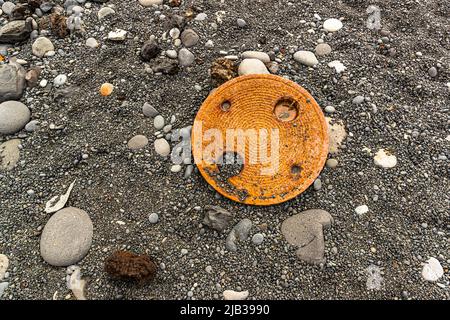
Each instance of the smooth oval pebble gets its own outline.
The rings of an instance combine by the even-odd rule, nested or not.
[[[67,80],[67,75],[63,74],[61,74],[56,77],[55,77],[54,81],[54,85],[57,87],[61,86],[65,84]]]
[[[154,119],[154,125],[155,129],[159,130],[163,128],[165,124],[165,120],[164,119],[161,115],[157,115]]]
[[[144,148],[148,143],[149,142],[147,137],[143,135],[137,135],[135,136],[129,140],[127,145],[129,149],[134,150],[138,150]]]
[[[0,104],[0,133],[5,135],[9,134],[13,134],[19,131],[29,122],[31,113],[27,106],[20,102],[16,101],[6,101]]]
[[[155,224],[159,221],[159,217],[157,213],[151,213],[149,216],[149,221],[151,224]]]
[[[142,110],[143,114],[148,117],[154,117],[158,115],[159,113],[155,108],[148,103],[147,102],[143,104]]]
[[[321,43],[316,46],[315,51],[316,55],[320,56],[324,56],[330,54],[332,50],[330,45],[326,43]]]
[[[197,44],[199,40],[199,36],[198,35],[194,30],[190,29],[185,29],[181,34],[180,38],[184,46],[188,48],[193,46]]]
[[[242,291],[240,292],[232,290],[225,290],[223,293],[224,300],[244,300],[248,297],[249,293],[249,291]]]
[[[99,20],[101,20],[110,15],[115,14],[115,12],[112,8],[108,7],[104,7],[100,9],[97,14]]]
[[[139,2],[142,6],[147,7],[154,5],[159,5],[163,3],[163,0],[139,0]]]
[[[48,38],[44,37],[40,37],[36,39],[32,45],[32,51],[35,56],[42,58],[46,53],[50,51],[54,51],[54,47],[53,44]]]
[[[257,74],[269,74],[269,72],[263,62],[257,59],[244,59],[240,64],[238,70],[238,75]]]
[[[178,60],[180,65],[186,67],[192,65],[195,59],[195,58],[192,52],[185,48],[181,48],[178,54]]]
[[[159,155],[164,157],[169,155],[170,153],[170,146],[168,142],[163,138],[159,138],[161,139],[156,139],[154,143],[155,150]]]
[[[426,264],[424,264],[422,271],[422,277],[427,281],[434,282],[438,280],[443,276],[444,272],[442,267],[440,263],[436,258],[432,257],[427,260]]]
[[[91,37],[87,39],[85,44],[86,44],[87,47],[93,48],[97,48],[99,45],[98,41],[96,39]]]
[[[245,59],[257,59],[263,62],[264,63],[269,63],[271,60],[268,54],[264,52],[254,51],[247,51],[243,53],[242,54],[242,58]]]
[[[297,51],[294,55],[294,60],[300,63],[310,67],[314,66],[319,63],[314,53],[309,51]]]
[[[333,18],[325,20],[323,27],[326,31],[332,32],[335,32],[341,29],[343,26],[342,22],[338,19]]]
[[[262,244],[262,243],[264,240],[264,235],[260,233],[256,233],[258,234],[253,235],[252,240],[253,244],[258,245]]]
[[[51,217],[43,229],[40,241],[40,250],[42,258],[48,263],[54,266],[68,266],[76,263],[83,259],[91,247],[93,232],[93,227],[92,222],[88,214],[83,210],[73,207],[68,207],[57,212]]]

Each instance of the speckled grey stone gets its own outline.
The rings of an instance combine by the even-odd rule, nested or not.
[[[78,263],[87,253],[91,246],[93,234],[93,227],[91,219],[85,211],[74,207],[68,207],[57,212],[51,217],[45,226],[42,233],[40,243],[40,250],[42,258],[48,263],[54,266],[67,266]]]

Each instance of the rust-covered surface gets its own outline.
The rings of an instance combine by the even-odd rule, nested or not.
[[[247,75],[228,81],[212,93],[203,103],[196,117],[192,132],[192,144],[194,159],[200,172],[209,184],[221,194],[237,202],[255,205],[271,205],[289,200],[306,190],[318,176],[326,161],[328,150],[328,139],[327,126],[323,113],[315,100],[304,88],[289,80],[273,75]],[[221,165],[217,163],[223,154],[230,154],[243,161],[243,165]],[[222,139],[215,139],[218,131],[222,134]],[[226,139],[227,133],[236,140]],[[240,129],[230,133],[230,129]]]

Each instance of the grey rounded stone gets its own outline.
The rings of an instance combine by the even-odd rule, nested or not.
[[[11,15],[13,11],[16,6],[13,2],[7,1],[2,4],[1,8],[6,15]]]
[[[325,112],[329,113],[333,113],[337,110],[332,106],[326,106],[325,108]]]
[[[40,243],[40,252],[43,259],[48,263],[54,266],[67,266],[78,263],[87,253],[91,246],[93,234],[93,227],[91,219],[85,211],[74,207],[68,207],[57,212],[51,217],[45,226],[42,233]]]
[[[197,44],[199,40],[199,36],[198,35],[194,30],[190,29],[185,29],[181,34],[180,38],[184,46],[189,48]]]
[[[28,132],[32,132],[36,131],[39,125],[39,121],[37,120],[32,120],[25,125],[25,130]]]
[[[313,186],[314,190],[319,191],[322,187],[322,183],[320,179],[316,179],[313,184]]]
[[[245,59],[257,59],[263,62],[264,63],[269,63],[271,60],[268,54],[264,52],[256,51],[247,51],[242,53],[242,58]]]
[[[319,63],[314,53],[309,51],[296,51],[294,55],[294,60],[300,63],[310,67],[314,66]]]
[[[326,43],[321,43],[317,45],[315,49],[315,52],[317,56],[324,56],[330,54],[332,50],[330,46]]]
[[[164,118],[160,115],[157,115],[154,119],[154,125],[155,129],[159,130],[163,128],[165,126],[165,122]]]
[[[195,59],[195,58],[192,52],[185,48],[181,48],[178,54],[178,60],[180,65],[186,67],[192,65]]]
[[[153,118],[154,117],[158,115],[159,113],[154,107],[147,103],[144,103],[143,108],[142,106],[142,111],[145,116]]]
[[[6,101],[0,104],[0,133],[5,135],[9,134],[13,134],[19,131],[29,122],[31,113],[29,109],[23,103],[16,101]]]
[[[269,72],[266,67],[264,63],[260,60],[256,59],[244,59],[240,64],[238,68],[238,74],[240,75],[255,74],[268,74]]]
[[[438,72],[436,68],[437,67],[431,67],[428,71],[429,76],[432,77],[436,77],[438,73]]]
[[[264,235],[260,233],[256,233],[258,234],[253,235],[252,240],[253,244],[258,245],[262,244],[262,243],[264,240]]]
[[[155,140],[154,145],[155,150],[159,155],[164,157],[169,155],[170,153],[170,146],[168,142],[164,138],[160,138]]]
[[[236,21],[238,26],[241,28],[245,27],[247,24],[245,20],[240,18],[239,17]]]
[[[35,56],[40,57],[42,58],[46,53],[50,51],[54,51],[54,47],[52,43],[48,38],[44,37],[40,37],[36,39],[32,45],[32,51]]]
[[[328,159],[326,162],[326,166],[330,168],[336,168],[338,164],[338,161],[336,159],[330,158],[332,159]]]
[[[352,101],[352,103],[358,105],[364,102],[364,97],[362,96],[356,96]]]
[[[151,224],[155,224],[159,221],[159,217],[157,213],[151,213],[149,216],[149,221]]]
[[[138,150],[144,148],[148,143],[149,142],[147,137],[143,135],[137,135],[135,136],[129,140],[127,145],[129,149],[134,150]]]

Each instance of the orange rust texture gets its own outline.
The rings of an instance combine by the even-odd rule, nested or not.
[[[192,134],[192,147],[194,159],[201,174],[212,187],[226,197],[238,202],[255,205],[270,205],[280,203],[293,198],[307,189],[319,175],[326,161],[329,141],[326,121],[318,104],[306,90],[294,82],[275,75],[247,75],[228,81],[212,93],[203,103],[195,119]],[[211,158],[218,159],[224,151],[239,153],[245,160],[243,168],[239,174],[224,181],[217,178],[218,166],[202,158],[202,152],[213,143],[218,143],[220,151]],[[267,141],[257,139],[257,154],[249,154],[250,139],[246,139],[245,150],[237,149],[236,145],[230,150],[225,144],[226,130],[230,128],[248,130],[268,129],[269,135]],[[271,154],[271,129],[279,129],[279,145],[278,170],[273,174],[262,174],[261,169],[270,168],[270,163],[249,163],[250,157],[260,157],[261,142],[266,146],[269,159]],[[292,114],[284,114],[286,122],[276,117],[280,113],[274,109],[281,100],[284,104],[286,100],[297,106],[298,112],[292,121]],[[210,129],[220,129],[224,141],[220,142],[212,139],[204,139],[204,133]],[[282,113],[291,108],[285,105],[278,109]],[[221,107],[225,101],[230,104],[224,111]]]

